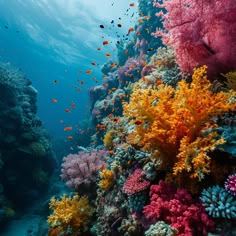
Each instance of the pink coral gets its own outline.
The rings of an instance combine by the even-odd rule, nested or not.
[[[207,235],[207,232],[214,229],[214,222],[209,218],[202,205],[195,203],[190,194],[184,189],[176,189],[176,187],[169,184],[163,181],[159,181],[159,185],[152,185],[150,191],[150,205],[145,206],[143,211],[146,217],[150,222],[152,224],[158,221],[163,221],[178,230],[178,236]]]
[[[164,20],[163,26],[167,30],[167,34],[158,29],[153,35],[157,37],[162,36],[164,44],[173,46],[177,57],[177,61],[182,71],[184,71],[192,73],[193,68],[203,65],[207,65],[209,69],[208,72],[210,75],[214,75],[220,72],[226,72],[236,69],[236,23],[235,19],[236,5],[236,0],[216,0],[212,1],[196,0],[163,0],[163,4],[159,4],[156,0],[154,2],[154,6],[167,9],[167,13],[159,12],[156,16],[161,16]]]
[[[226,179],[225,186],[226,190],[230,192],[231,194],[236,195],[236,174],[232,175],[230,175],[227,180]]]
[[[64,182],[65,180],[68,187],[77,189],[79,185],[83,184],[88,185],[96,181],[98,172],[103,162],[102,161],[102,157],[104,156],[105,152],[104,150],[94,150],[90,152],[81,151],[77,154],[70,154],[67,156],[63,158],[62,168],[61,173],[61,177]]]
[[[150,182],[142,178],[142,169],[136,169],[134,173],[129,176],[124,184],[123,188],[123,192],[129,195],[131,195],[144,190],[148,188],[150,184]]]

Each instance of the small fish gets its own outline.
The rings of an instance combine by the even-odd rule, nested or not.
[[[112,55],[108,53],[104,55],[107,57],[110,57]]]
[[[128,49],[124,51],[124,54],[128,54],[129,50],[128,52]]]
[[[71,131],[72,130],[72,126],[67,126],[69,127],[65,127],[64,130],[65,131]]]
[[[53,103],[57,103],[59,101],[57,99],[53,99],[51,100]]]
[[[97,47],[97,50],[101,50],[100,46],[98,49]]]
[[[84,84],[84,80],[83,79],[80,83],[82,86]]]
[[[122,25],[120,24],[116,25],[119,27],[122,27]]]
[[[70,113],[71,111],[69,109],[65,109],[65,112]]]
[[[85,74],[86,73],[87,74],[91,74],[92,72],[92,70],[86,70]]]
[[[134,3],[130,3],[129,6],[134,7],[136,5]]]
[[[127,35],[128,35],[135,30],[133,27],[129,29]]]
[[[103,45],[107,45],[109,43],[106,39],[106,41],[103,41]]]
[[[54,84],[56,84],[58,81],[59,80],[54,80]]]
[[[114,117],[116,118],[111,118],[111,121],[115,121],[113,122],[118,123],[119,119],[119,117]]]
[[[117,63],[113,63],[110,67],[110,69],[112,69],[117,66]]]
[[[114,154],[114,151],[113,150],[109,150],[109,154],[112,154],[110,155]]]
[[[73,136],[69,136],[68,135],[67,140],[69,140],[73,139]]]
[[[98,26],[101,28],[105,28],[105,26],[103,25]]]
[[[136,125],[140,125],[144,122],[142,120],[138,120],[136,121],[135,122]]]
[[[96,64],[96,62],[91,62],[91,64],[95,66]]]
[[[109,85],[107,83],[103,83],[103,87],[107,87]]]
[[[147,51],[153,51],[153,48],[148,48]]]
[[[162,84],[162,80],[159,80],[155,83],[158,85]]]
[[[105,164],[103,163],[100,167],[100,171],[103,171],[105,168]]]

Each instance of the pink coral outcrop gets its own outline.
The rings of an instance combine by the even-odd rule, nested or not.
[[[163,181],[159,181],[159,185],[152,185],[150,189],[150,204],[144,207],[143,211],[147,220],[152,224],[156,223],[158,221],[163,221],[178,230],[178,236],[207,235],[208,232],[214,230],[214,223],[208,216],[203,207],[200,203],[195,203],[190,194],[184,189],[179,189]]]
[[[90,152],[81,151],[77,154],[70,154],[67,156],[63,158],[63,160],[61,172],[61,177],[63,181],[66,181],[67,186],[71,188],[77,189],[81,184],[89,185],[94,182],[96,181],[98,173],[103,162],[102,163],[102,158],[105,154],[105,150],[93,150]]]
[[[157,37],[162,36],[163,43],[167,45],[171,45],[174,49],[177,57],[177,61],[182,71],[192,73],[192,68],[207,65],[209,75],[213,76],[218,73],[228,72],[236,69],[236,23],[235,19],[236,5],[236,0],[212,0],[208,1],[202,0],[164,0],[162,5],[155,0],[153,5],[159,8],[165,8],[167,12],[166,13],[158,12],[156,16],[161,16],[164,20],[163,25],[166,31],[165,32],[159,29],[153,35]]]
[[[142,169],[136,169],[134,173],[129,176],[124,184],[123,188],[123,192],[129,195],[131,195],[144,190],[148,188],[150,184],[150,182],[144,179],[143,180],[142,173]]]

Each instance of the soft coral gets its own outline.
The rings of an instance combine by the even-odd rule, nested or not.
[[[170,45],[174,48],[177,58],[177,62],[182,70],[191,73],[193,68],[204,64],[209,67],[208,74],[214,75],[220,72],[227,72],[236,69],[236,23],[235,19],[236,5],[236,0],[212,0],[208,1],[202,0],[163,0],[163,4],[159,4],[156,0],[154,2],[154,6],[166,9],[167,13],[159,12],[156,16],[161,16],[165,19],[163,25],[168,33],[165,33],[159,30],[152,35],[157,36],[161,36],[165,45]]]

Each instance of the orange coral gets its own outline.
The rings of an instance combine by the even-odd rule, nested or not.
[[[53,196],[51,199],[49,204],[49,208],[54,211],[53,212],[48,218],[48,224],[53,228],[59,228],[58,231],[66,233],[68,229],[72,230],[72,234],[70,235],[77,235],[79,231],[81,231],[86,230],[87,224],[89,219],[93,212],[93,208],[89,206],[89,204],[88,200],[86,196],[80,197],[76,194],[76,195],[72,197],[68,196],[68,198],[66,194],[62,195],[60,200],[56,200]],[[52,230],[51,234],[56,233],[54,232],[58,230]]]
[[[216,124],[212,118],[216,115],[222,114],[230,110],[236,110],[236,103],[232,101],[236,94],[234,91],[214,93],[210,90],[211,84],[207,79],[206,75],[207,69],[206,65],[194,70],[192,81],[190,84],[183,80],[178,83],[178,89],[162,84],[156,88],[150,87],[146,89],[142,89],[136,88],[131,96],[130,103],[123,103],[124,115],[131,119],[131,124],[139,123],[131,134],[136,143],[138,142],[144,149],[153,151],[157,149],[165,154],[163,162],[168,166],[175,166],[175,174],[190,168],[185,165],[184,159],[189,160],[189,156],[186,156],[188,151],[183,149],[192,143],[193,148],[197,145],[198,149],[203,144],[203,151],[192,157],[191,164],[192,177],[199,177],[198,171],[207,173],[207,169],[202,168],[204,163],[208,163],[207,159],[204,155],[205,151],[213,150],[221,141],[209,141],[209,147],[205,146],[206,137],[200,140],[196,140],[204,129],[212,127]],[[208,137],[214,139],[214,134]],[[131,138],[127,138],[132,143]]]

